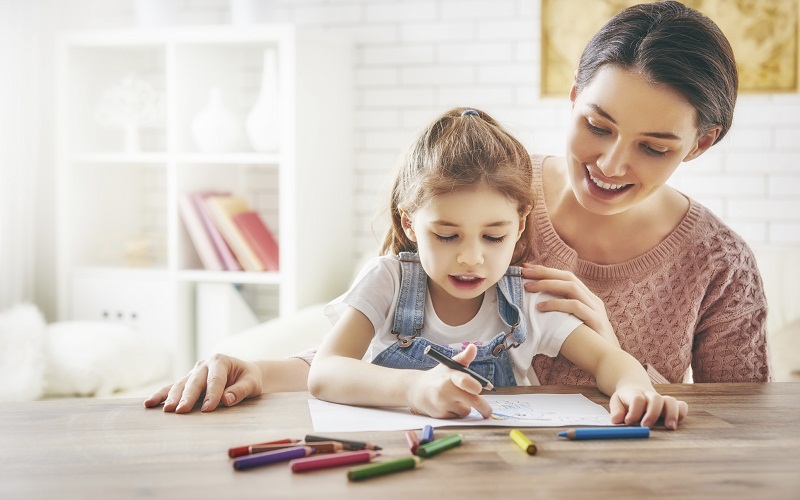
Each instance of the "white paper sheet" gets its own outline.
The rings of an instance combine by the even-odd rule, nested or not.
[[[308,400],[310,412],[315,432],[357,432],[419,429],[427,424],[435,427],[458,426],[544,427],[577,426],[612,426],[609,411],[580,394],[526,394],[522,395],[490,395],[484,396],[493,408],[493,417],[484,420],[474,409],[469,416],[456,419],[439,419],[411,414],[409,408],[371,408],[336,404],[313,399]]]

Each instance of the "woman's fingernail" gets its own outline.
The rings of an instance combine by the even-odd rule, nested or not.
[[[205,411],[208,407],[210,403],[210,401],[206,399],[203,403],[201,409],[201,411]]]
[[[234,395],[231,393],[229,393],[225,395],[225,399],[227,404],[230,405],[234,403],[236,399]]]
[[[170,399],[167,399],[166,401],[165,399],[164,406],[168,406],[172,404],[174,402]]]
[[[674,430],[677,428],[677,424],[675,420],[674,419],[670,419],[669,421],[668,419],[667,426],[668,428]]]

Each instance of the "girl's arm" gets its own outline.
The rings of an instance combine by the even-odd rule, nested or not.
[[[441,366],[425,371],[409,369],[393,369],[366,362],[361,360],[374,335],[374,328],[371,322],[364,314],[350,306],[325,337],[314,359],[308,378],[309,391],[317,398],[338,403],[368,406],[405,406],[437,418],[450,418],[456,416],[467,416],[473,407],[487,418],[491,413],[491,406],[480,395],[482,388],[478,382],[466,374]],[[471,362],[477,350],[471,349],[461,362]]]
[[[606,394],[611,396],[610,409],[612,422],[630,425],[640,421],[642,426],[651,427],[663,416],[665,428],[674,430],[688,412],[688,405],[670,396],[662,396],[656,391],[643,367],[635,358],[619,348],[615,348],[601,338],[586,325],[580,325],[565,340],[560,351],[566,358],[595,377],[599,389]]]

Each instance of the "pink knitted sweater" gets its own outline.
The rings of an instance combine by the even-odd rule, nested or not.
[[[768,381],[770,377],[766,332],[767,307],[761,278],[752,251],[742,239],[706,208],[690,199],[690,208],[683,220],[663,242],[645,254],[622,264],[600,265],[579,259],[574,251],[556,234],[545,205],[542,181],[542,156],[533,156],[535,194],[538,202],[534,210],[535,235],[530,261],[547,266],[571,271],[605,303],[607,312],[622,347],[646,366],[654,382],[680,383],[690,365],[694,382],[737,382]],[[594,379],[561,356],[553,359],[540,354],[534,360],[533,365],[541,384],[595,384]]]

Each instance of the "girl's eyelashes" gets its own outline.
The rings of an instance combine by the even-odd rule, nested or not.
[[[447,236],[441,235],[434,233],[437,239],[441,241],[446,242],[454,241],[457,237],[459,235],[453,234],[455,235],[449,235]]]
[[[445,242],[452,242],[458,238],[458,234],[448,235],[447,236],[434,233],[435,237],[440,241]],[[484,235],[483,238],[491,243],[500,243],[504,241],[506,237],[505,235],[501,236],[496,236]]]

